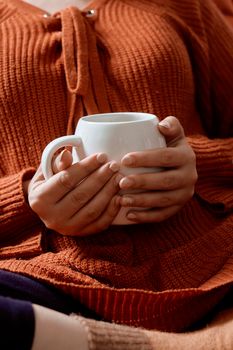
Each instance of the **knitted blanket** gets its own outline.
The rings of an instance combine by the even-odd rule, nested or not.
[[[230,309],[219,312],[213,320],[205,327],[192,332],[180,333],[169,333],[157,331],[150,331],[139,328],[124,326],[86,319],[79,316],[75,316],[85,327],[88,334],[88,339],[89,349],[94,350],[123,350],[183,350],[233,350],[233,308]]]

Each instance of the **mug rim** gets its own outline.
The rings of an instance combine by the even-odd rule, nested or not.
[[[158,120],[158,118],[155,114],[140,112],[111,112],[107,113],[103,113],[93,114],[81,117],[79,121],[83,121],[94,124],[112,124],[113,122],[107,120],[108,116],[113,116],[113,115],[117,117],[128,115],[132,117],[133,116],[138,116],[138,117],[142,116],[141,119],[130,120],[126,120],[122,121],[114,120],[114,124],[124,124],[137,123],[141,123],[146,121],[150,121],[155,119]],[[98,117],[107,118],[104,121],[96,120]]]

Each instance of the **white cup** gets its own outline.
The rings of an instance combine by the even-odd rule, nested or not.
[[[89,155],[96,153],[106,153],[109,161],[114,160],[118,162],[128,153],[132,152],[165,147],[166,143],[164,138],[157,128],[158,118],[154,115],[145,113],[131,112],[120,112],[118,113],[111,113],[90,115],[80,118],[75,131],[74,135],[63,136],[53,140],[47,145],[43,152],[41,161],[43,174],[46,180],[53,175],[52,168],[52,159],[56,151],[62,147],[69,146],[73,146],[72,153],[74,163],[78,162]],[[159,168],[133,168],[121,167],[120,174],[127,175],[134,173],[142,173],[159,171]],[[133,224],[126,217],[126,213],[133,208],[122,208],[112,224]]]

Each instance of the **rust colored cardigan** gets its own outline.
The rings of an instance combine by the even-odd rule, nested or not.
[[[233,33],[212,0],[97,0],[91,2],[96,14],[91,17],[75,8],[69,8],[52,16],[45,16],[41,10],[17,0],[0,0],[0,7],[0,158],[0,268],[24,274],[59,288],[84,304],[106,320],[132,325],[171,331],[182,330],[201,318],[223,298],[233,284],[233,119]],[[79,116],[106,111],[142,111],[157,114],[161,119],[169,115],[175,115],[182,123],[189,141],[196,153],[199,178],[194,196],[177,215],[162,223],[154,224],[113,227],[95,236],[83,238],[72,238],[47,230],[29,207],[23,195],[22,181],[31,178],[40,161],[41,153],[46,144],[56,137],[72,132]]]

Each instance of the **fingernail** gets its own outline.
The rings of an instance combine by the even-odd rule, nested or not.
[[[102,164],[104,164],[107,160],[107,155],[105,153],[101,153],[97,155],[97,161]]]
[[[64,170],[64,169],[68,163],[68,162],[72,163],[72,156],[70,152],[66,149],[64,149],[59,155],[55,162],[55,167],[56,171],[60,170],[58,171]]]
[[[109,164],[109,168],[114,172],[115,172],[119,171],[120,167],[118,163],[114,161],[113,161]]]
[[[132,165],[134,161],[133,157],[132,156],[128,156],[128,155],[124,157],[123,156],[122,163],[125,165]]]
[[[122,205],[125,206],[129,206],[133,205],[133,199],[130,197],[122,197],[121,202]]]
[[[131,220],[136,220],[137,218],[135,214],[131,212],[127,214],[127,218]]]
[[[67,149],[66,149],[62,150],[62,151],[59,156],[59,162],[61,162],[65,161],[66,158],[69,153]]]
[[[123,188],[128,188],[134,184],[132,183],[134,183],[132,179],[127,178],[123,178],[120,182],[120,187]]]
[[[165,119],[161,121],[160,120],[159,125],[165,128],[169,129],[171,126],[170,122],[167,120]]]

